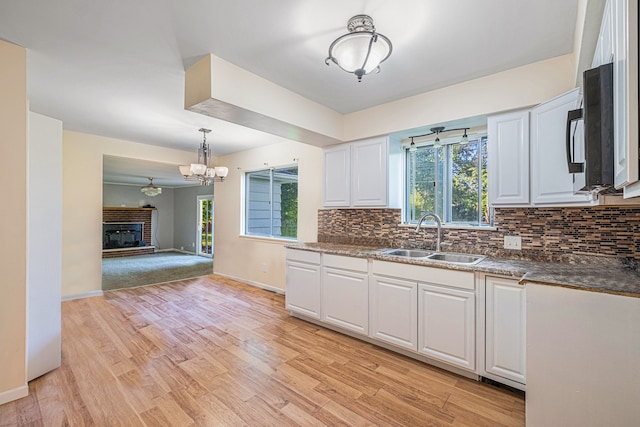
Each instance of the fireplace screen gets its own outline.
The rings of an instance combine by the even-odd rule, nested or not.
[[[144,223],[103,223],[103,249],[129,248],[134,247],[145,246],[145,243],[143,239],[143,231]]]

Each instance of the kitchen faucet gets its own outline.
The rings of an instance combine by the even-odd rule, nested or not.
[[[418,221],[415,231],[417,234],[420,230],[421,225],[425,218],[430,216],[434,218],[437,226],[437,235],[436,252],[440,252],[441,240],[441,230],[442,224],[440,219],[438,215],[434,213],[428,212],[430,213],[423,213],[423,214]]]

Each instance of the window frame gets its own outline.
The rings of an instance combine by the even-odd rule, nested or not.
[[[296,218],[296,237],[290,237],[273,234],[274,225],[273,197],[273,193],[274,173],[280,170],[293,169],[295,168],[297,172],[297,179],[296,181],[299,185],[299,167],[298,163],[283,165],[271,166],[243,171],[241,183],[242,188],[241,205],[241,213],[240,236],[249,238],[260,239],[264,239],[277,241],[296,242],[298,239],[298,218]],[[269,212],[269,225],[270,231],[269,235],[258,233],[250,233],[248,229],[249,215],[248,211],[250,207],[249,199],[250,191],[250,175],[259,172],[266,172],[269,171],[269,203],[270,207]],[[296,198],[299,202],[299,191],[297,191]]]
[[[442,162],[435,162],[434,176],[439,177],[441,163],[443,168],[441,180],[448,184],[442,187],[443,196],[434,198],[435,210],[437,214],[439,204],[444,202],[442,224],[448,228],[457,228],[490,229],[494,228],[493,221],[493,207],[487,205],[489,220],[488,224],[483,222],[482,205],[482,172],[485,168],[488,174],[489,169],[488,158],[486,167],[482,167],[480,151],[478,157],[478,179],[477,183],[479,191],[477,195],[478,205],[477,222],[451,222],[452,214],[453,189],[452,146],[459,145],[460,137],[451,137],[449,138],[441,138],[442,150],[447,149]],[[411,181],[415,182],[415,168],[411,167],[411,154],[409,145],[403,145],[403,167],[404,171],[403,188],[403,220],[406,225],[416,225],[418,218],[411,218],[413,211],[410,206],[411,200]],[[469,142],[479,141],[488,147],[488,135],[486,131],[469,134]],[[425,143],[416,143],[418,150],[433,146],[433,140]],[[487,184],[487,194],[489,189]]]

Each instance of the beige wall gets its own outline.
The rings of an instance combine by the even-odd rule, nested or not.
[[[0,206],[0,273],[0,404],[24,395],[26,391],[26,364],[25,360],[26,330],[26,279],[27,245],[27,111],[26,86],[26,49],[0,40],[0,156],[2,163],[0,170],[0,182],[2,182],[2,202]]]
[[[101,248],[103,189],[102,165],[103,155],[109,155],[176,164],[182,164],[192,162],[195,152],[175,150],[127,141],[73,132],[65,131],[63,135],[63,241],[62,274],[62,296],[89,294],[101,290]]]
[[[575,87],[574,54],[569,54],[454,85],[345,115],[344,141],[350,141],[459,119],[530,106],[546,101]]]
[[[229,167],[230,172],[225,182],[214,184],[214,223],[215,249],[214,272],[284,291],[285,283],[284,248],[286,242],[240,236],[241,232],[242,177],[245,172],[265,167],[266,162],[270,168],[294,164],[294,158],[298,159],[299,186],[298,225],[298,240],[306,242],[317,241],[317,211],[322,205],[322,150],[316,147],[291,141],[281,143],[237,153],[221,158],[218,163]],[[263,273],[263,264],[267,269]]]

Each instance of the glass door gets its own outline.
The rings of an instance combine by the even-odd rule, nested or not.
[[[197,243],[197,254],[203,256],[213,257],[213,221],[214,217],[213,204],[213,200],[212,196],[198,196],[198,219],[197,226],[198,230]]]

